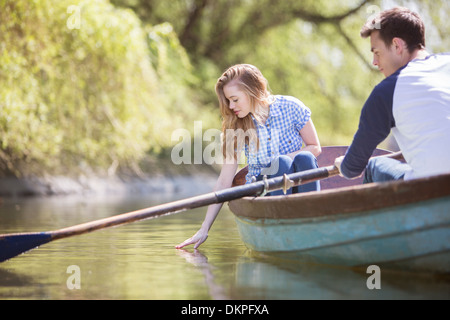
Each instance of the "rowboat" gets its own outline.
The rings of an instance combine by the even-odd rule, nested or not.
[[[349,180],[336,176],[321,181],[321,191],[279,196],[251,197],[243,197],[229,202],[229,207],[235,216],[240,237],[247,247],[256,252],[303,260],[309,262],[353,267],[375,265],[397,269],[439,273],[450,273],[450,173],[431,177],[405,181],[363,184],[361,179]],[[347,147],[324,147],[318,159],[319,167],[332,165],[337,156],[345,154]],[[245,168],[235,176],[234,185],[242,184],[246,172]],[[388,152],[377,149],[374,156]]]

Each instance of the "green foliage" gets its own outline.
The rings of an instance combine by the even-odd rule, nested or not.
[[[198,114],[198,106],[190,100],[187,84],[193,81],[189,59],[168,24],[149,29],[148,36],[140,21],[131,10],[116,8],[106,1],[100,0],[92,1],[8,0],[1,2],[0,17],[0,46],[2,53],[0,57],[0,157],[1,169],[18,175],[40,172],[44,169],[54,172],[87,165],[99,168],[106,168],[112,165],[135,166],[150,149],[156,152],[171,145],[171,132]]]
[[[183,128],[189,130],[192,134],[194,121],[202,121],[205,128],[216,127],[220,126],[218,109],[213,107],[209,96],[204,91],[213,91],[214,84],[210,85],[207,89],[203,88],[205,77],[211,80],[211,72],[207,72],[208,68],[200,68],[208,75],[204,75],[192,66],[190,59],[185,50],[181,45],[177,35],[174,31],[171,24],[167,23],[146,27],[148,45],[152,62],[157,73],[160,86],[160,94],[164,100],[164,106],[170,115],[169,117],[159,119],[163,122],[166,122],[166,127],[177,128]],[[214,77],[217,77],[217,70],[214,69]],[[168,134],[170,139],[171,130]]]
[[[372,87],[383,78],[372,66],[368,40],[359,38],[359,28],[373,11],[368,10],[372,4],[384,10],[382,1],[350,0],[339,1],[319,0],[170,0],[111,0],[112,4],[107,0],[0,0],[0,173],[7,174],[66,173],[86,166],[101,170],[132,167],[138,169],[139,162],[148,154],[157,154],[169,149],[179,141],[170,141],[174,129],[184,128],[193,132],[193,121],[203,121],[203,129],[220,128],[220,116],[214,91],[215,82],[226,67],[238,63],[251,63],[259,67],[268,80],[273,93],[296,96],[312,109],[314,122],[323,145],[349,144],[357,127],[360,110]],[[448,28],[445,20],[450,11],[447,0],[398,0],[395,4],[411,6],[422,15],[427,26],[427,45],[432,52],[446,51],[449,47]]]
[[[276,94],[286,94],[295,96],[302,100],[312,110],[313,118],[321,143],[325,145],[348,144],[357,128],[360,109],[370,90],[382,77],[372,74],[367,68],[336,34],[333,25],[323,25],[317,26],[307,22],[295,21],[290,24],[278,27],[271,30],[264,35],[256,47],[255,52],[248,54],[245,60],[259,66],[268,79],[272,92]]]
[[[7,1],[2,4],[1,20],[8,23],[2,25],[0,34],[3,51],[0,69],[2,86],[0,93],[2,107],[0,134],[4,159],[11,170],[27,171],[26,166],[33,166],[36,162],[48,168],[62,165],[77,165],[82,162],[104,166],[116,161],[130,161],[142,155],[148,147],[152,117],[149,112],[156,112],[148,102],[157,91],[156,77],[148,59],[148,52],[143,40],[145,35],[141,29],[139,20],[130,10],[118,10],[104,1],[75,1],[78,17],[68,13],[68,8],[75,2],[39,0],[33,1],[15,1]],[[23,161],[18,169],[16,160]],[[71,21],[76,28],[68,28]]]
[[[152,23],[159,21],[170,21],[197,68],[193,71],[197,74],[202,73],[203,62],[208,61],[217,67],[218,74],[230,65],[238,63],[252,63],[259,67],[267,77],[273,92],[277,94],[289,94],[299,97],[312,109],[314,120],[323,145],[348,144],[357,128],[360,110],[374,85],[383,79],[382,75],[372,67],[368,40],[359,38],[359,30],[368,17],[379,11],[395,5],[404,5],[420,13],[427,24],[430,51],[448,51],[449,42],[444,21],[446,14],[450,13],[449,1],[441,0],[432,1],[422,0],[398,0],[393,3],[378,1],[350,0],[337,1],[323,0],[245,0],[183,0],[161,1],[131,0],[113,0],[115,4],[133,8],[143,20]],[[202,91],[212,91],[214,81],[209,81]]]

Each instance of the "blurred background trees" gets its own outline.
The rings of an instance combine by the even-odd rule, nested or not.
[[[433,52],[448,51],[450,25],[444,22],[450,12],[447,0],[427,1],[303,0],[110,0],[80,1],[70,0],[0,0],[0,173],[17,175],[76,172],[86,167],[113,172],[121,168],[130,168],[139,172],[142,159],[164,153],[174,145],[170,135],[175,129],[184,128],[193,131],[193,121],[203,121],[203,129],[220,128],[220,117],[214,91],[215,81],[228,66],[238,63],[250,63],[259,67],[268,80],[273,94],[295,95],[311,108],[322,145],[349,144],[357,127],[360,110],[371,89],[383,78],[372,66],[368,40],[359,38],[359,29],[366,19],[380,10],[398,5],[405,5],[420,13],[427,24],[427,48]]]

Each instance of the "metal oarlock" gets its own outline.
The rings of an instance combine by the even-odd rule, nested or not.
[[[267,179],[267,177],[265,174],[262,181],[264,182],[264,188],[263,192],[258,196],[262,197],[264,196],[268,193],[269,189],[269,183]]]
[[[285,175],[284,173],[283,178],[283,187],[282,189],[284,194],[286,195],[287,191],[288,190],[295,185],[293,180],[289,179],[289,178],[286,173]]]

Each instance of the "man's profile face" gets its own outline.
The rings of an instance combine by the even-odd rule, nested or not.
[[[380,71],[387,77],[391,75],[401,67],[403,66],[401,62],[401,56],[397,53],[395,43],[394,45],[394,40],[388,48],[384,41],[380,37],[380,32],[375,30],[370,35],[371,46],[371,50],[373,53],[373,65],[377,66]]]

